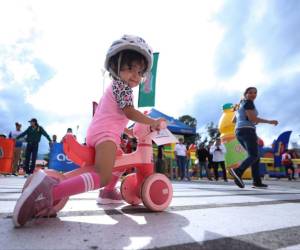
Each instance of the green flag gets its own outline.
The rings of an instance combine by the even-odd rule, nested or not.
[[[138,107],[154,107],[155,105],[155,87],[156,79],[157,65],[158,61],[159,53],[153,53],[153,65],[150,73],[147,77],[144,82],[139,85],[139,92],[138,103]]]

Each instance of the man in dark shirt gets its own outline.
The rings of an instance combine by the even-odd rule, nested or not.
[[[163,151],[164,147],[165,146],[161,145],[159,146],[158,147],[158,151],[156,165],[156,172],[159,173],[164,173],[164,153]]]
[[[25,156],[24,169],[26,173],[25,177],[26,177],[34,172],[35,166],[38,150],[38,146],[42,135],[46,137],[51,144],[51,139],[50,137],[44,129],[38,124],[37,119],[33,118],[28,122],[30,122],[30,126],[22,133],[16,137],[16,139],[23,138],[21,137],[27,136],[25,141],[27,142],[26,150],[25,151]],[[31,164],[30,162],[31,159]]]
[[[199,172],[200,170],[199,176],[202,180],[203,174],[202,175],[203,168],[204,168],[206,172],[207,177],[209,180],[213,180],[212,179],[210,175],[210,172],[208,168],[208,164],[207,162],[210,156],[209,151],[204,147],[204,143],[201,143],[198,148],[196,152],[199,163]]]

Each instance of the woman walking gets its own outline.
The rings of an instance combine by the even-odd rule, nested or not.
[[[254,102],[256,98],[257,94],[257,89],[254,87],[248,87],[244,93],[244,97],[236,109],[236,115],[233,121],[236,123],[235,129],[235,133],[238,140],[242,146],[248,153],[248,157],[241,163],[239,167],[234,169],[230,167],[229,172],[234,179],[236,185],[241,188],[245,188],[242,178],[244,171],[250,166],[251,166],[253,182],[253,187],[261,188],[265,188],[268,186],[262,183],[259,172],[259,164],[260,160],[258,148],[256,129],[256,125],[259,123],[264,123],[276,125],[278,124],[278,120],[269,120],[258,117],[258,113],[255,107]]]

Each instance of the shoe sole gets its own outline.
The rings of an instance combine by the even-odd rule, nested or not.
[[[19,227],[23,226],[18,222],[18,216],[21,208],[28,198],[40,183],[42,182],[46,175],[44,172],[40,171],[36,173],[37,177],[33,179],[28,187],[24,189],[24,190],[17,202],[14,209],[13,214],[13,220],[15,227]]]
[[[230,175],[241,185],[239,186],[240,185],[236,185],[241,188],[244,188],[245,186],[245,185],[242,181],[236,174],[234,170],[230,168],[229,171]]]
[[[261,189],[268,189],[268,187],[262,187],[252,186],[252,188]]]
[[[122,200],[115,200],[103,198],[97,198],[97,204],[103,205],[112,204],[119,204],[125,202]]]

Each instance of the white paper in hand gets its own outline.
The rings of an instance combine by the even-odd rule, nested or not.
[[[155,131],[151,133],[151,138],[158,146],[171,143],[178,143],[178,141],[176,137],[167,129],[163,129],[159,131]]]

